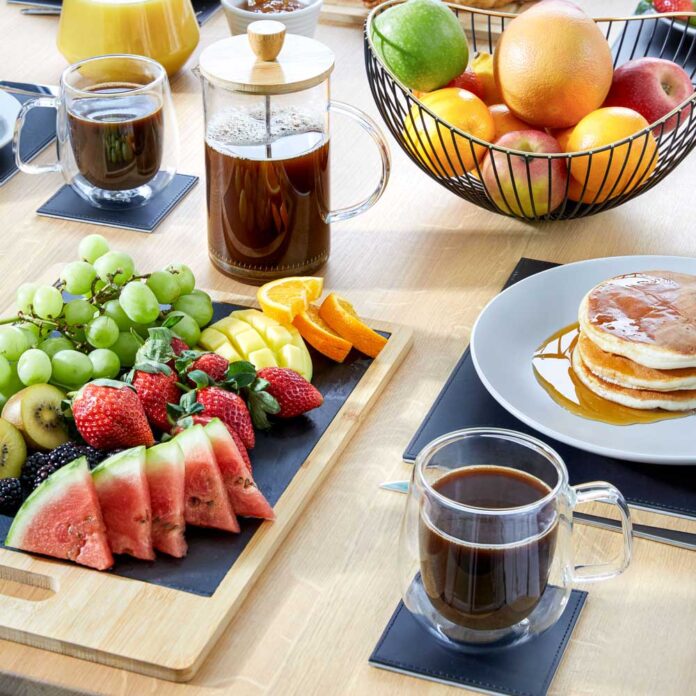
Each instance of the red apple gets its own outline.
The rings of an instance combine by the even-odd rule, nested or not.
[[[691,96],[694,92],[694,87],[688,74],[677,64],[668,60],[650,57],[646,57],[629,61],[618,68],[614,73],[612,85],[604,105],[628,107],[638,112],[651,124],[657,121]],[[677,115],[665,122],[664,133],[671,131],[677,126]],[[689,115],[690,107],[681,112],[681,124]],[[659,136],[661,128],[657,127],[654,131],[655,135]]]
[[[467,70],[450,81],[445,87],[455,87],[467,90],[483,100],[484,92],[484,86],[482,81],[479,76],[470,69]]]
[[[510,155],[509,161],[506,153],[491,149],[489,156],[485,159],[482,172],[483,182],[495,204],[502,210],[518,216],[542,216],[556,209],[564,201],[568,175],[566,164],[563,159],[527,158],[522,155]],[[562,149],[557,140],[550,135],[542,131],[530,129],[508,132],[494,143],[499,147],[531,153],[560,153]]]

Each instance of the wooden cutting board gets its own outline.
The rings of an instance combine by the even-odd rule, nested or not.
[[[412,332],[409,328],[369,320],[369,325],[392,334],[381,354],[373,361],[275,505],[276,521],[262,523],[211,597],[205,597],[111,574],[91,570],[66,562],[54,561],[0,548],[0,637],[37,647],[173,681],[186,681],[192,678],[225,626],[242,606],[245,596],[320,484],[406,354],[411,344]],[[216,302],[254,306],[252,298],[209,292]],[[49,277],[57,278],[58,270]]]

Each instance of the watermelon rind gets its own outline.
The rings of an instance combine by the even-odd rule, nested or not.
[[[5,540],[5,545],[14,546],[21,544],[24,532],[29,524],[37,515],[42,506],[50,503],[57,493],[83,478],[85,473],[89,474],[89,467],[85,457],[80,457],[57,470],[51,475],[29,495],[20,508],[15,516],[12,524]]]
[[[99,480],[111,477],[113,478],[124,473],[136,473],[143,470],[145,461],[145,446],[137,446],[112,455],[104,460],[91,472],[95,483]]]

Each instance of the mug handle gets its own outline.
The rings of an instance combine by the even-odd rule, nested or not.
[[[51,172],[61,171],[61,164],[57,161],[52,163],[41,165],[34,165],[22,160],[20,152],[21,133],[28,113],[32,108],[58,108],[59,102],[58,98],[54,97],[38,97],[27,101],[23,104],[17,118],[15,126],[13,141],[13,148],[16,166],[23,172],[31,174],[39,174]]]
[[[573,510],[579,503],[592,502],[602,502],[614,505],[618,508],[621,517],[623,538],[623,555],[617,562],[610,562],[587,565],[576,565],[572,572],[572,582],[589,582],[608,579],[619,575],[628,567],[632,553],[632,525],[629,508],[621,492],[609,483],[600,481],[581,484],[571,487],[575,495]]]
[[[346,103],[330,100],[329,105],[329,110],[348,117],[355,121],[371,136],[378,148],[380,154],[382,167],[381,175],[377,186],[369,196],[357,204],[328,212],[324,217],[326,223],[330,224],[336,222],[350,219],[364,212],[373,206],[379,199],[383,193],[388,182],[391,169],[389,148],[376,123],[364,112]]]

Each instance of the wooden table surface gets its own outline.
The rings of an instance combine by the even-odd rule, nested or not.
[[[392,141],[393,173],[386,194],[368,214],[334,227],[332,258],[325,271],[326,285],[350,296],[363,314],[415,327],[415,347],[307,509],[194,679],[188,684],[172,684],[9,642],[0,642],[0,693],[16,694],[101,693],[131,695],[164,694],[216,696],[220,694],[456,694],[460,690],[371,668],[366,661],[399,599],[395,552],[404,497],[378,489],[380,481],[405,478],[410,471],[400,458],[405,447],[467,343],[471,327],[481,308],[500,288],[521,255],[558,262],[620,254],[696,254],[693,206],[696,158],[692,156],[670,178],[644,196],[620,208],[582,221],[531,226],[483,211],[456,198],[420,173]],[[693,694],[696,670],[696,554],[636,539],[632,567],[619,579],[589,586],[590,596],[550,690],[554,694]],[[81,236],[99,230],[116,246],[132,254],[140,268],[156,268],[183,259],[193,267],[200,286],[242,293],[250,290],[215,271],[207,259],[203,179],[153,235],[40,218],[34,212],[62,183],[57,175],[31,176],[20,174],[0,189],[0,298],[4,307],[12,299],[16,286],[49,265],[73,259]],[[65,63],[55,48],[56,18],[22,17],[17,7],[0,5],[0,79],[56,84]],[[368,191],[377,176],[377,153],[351,123],[333,120],[333,203],[349,204]],[[377,116],[364,75],[361,30],[321,25],[317,36],[337,53],[331,93]],[[172,82],[183,143],[181,172],[203,175],[202,107],[198,82],[187,69]],[[618,549],[618,535],[581,527],[576,529],[584,554],[603,555]],[[201,46],[228,35],[221,13],[203,27]],[[598,13],[631,13],[632,1],[584,2]],[[635,519],[696,531],[696,525],[638,512]]]

